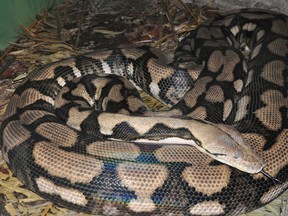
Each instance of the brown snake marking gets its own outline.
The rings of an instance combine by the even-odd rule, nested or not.
[[[262,10],[245,10],[226,13],[204,23],[179,43],[173,63],[157,50],[146,48],[118,49],[82,55],[48,65],[32,73],[16,90],[9,104],[2,124],[0,141],[5,159],[12,171],[27,187],[48,200],[74,210],[101,215],[235,215],[255,209],[271,201],[288,188],[288,62],[288,19],[285,15]],[[149,111],[131,82],[171,107],[168,111],[158,113]],[[118,75],[125,76],[130,82]]]

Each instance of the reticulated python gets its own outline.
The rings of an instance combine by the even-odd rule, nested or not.
[[[50,64],[28,76],[25,82],[17,88],[8,106],[1,129],[1,140],[4,157],[12,171],[29,188],[50,201],[74,210],[97,214],[112,215],[163,215],[234,215],[254,209],[275,198],[288,187],[288,93],[287,89],[288,71],[288,19],[286,15],[260,10],[235,11],[221,15],[204,23],[181,42],[173,63],[157,50],[142,48],[118,49],[82,55]],[[171,107],[170,111],[160,112],[149,111],[131,82],[148,92]]]

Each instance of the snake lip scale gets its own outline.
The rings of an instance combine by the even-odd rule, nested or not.
[[[49,201],[73,210],[98,215],[220,215],[235,215],[251,211],[273,200],[288,188],[288,19],[286,15],[266,10],[254,9],[243,9],[222,14],[202,24],[181,41],[175,52],[173,63],[165,54],[154,48],[146,47],[116,49],[92,52],[49,64],[29,74],[26,79],[15,91],[7,107],[0,133],[0,142],[4,158],[12,172],[30,189]],[[150,111],[140,97],[137,88],[142,89],[171,108],[166,111]]]

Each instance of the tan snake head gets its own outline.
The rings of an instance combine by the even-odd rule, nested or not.
[[[254,152],[252,148],[246,143],[242,135],[237,131],[231,127],[226,125],[218,124],[213,124],[209,123],[205,128],[198,127],[197,129],[199,136],[196,136],[202,144],[196,148],[200,149],[203,152],[216,160],[238,169],[244,172],[251,173],[258,173],[262,171],[264,167],[264,162],[262,158]]]

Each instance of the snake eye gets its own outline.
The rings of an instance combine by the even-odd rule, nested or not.
[[[241,154],[239,151],[237,151],[234,156],[234,160],[235,158],[236,160],[240,158]]]

